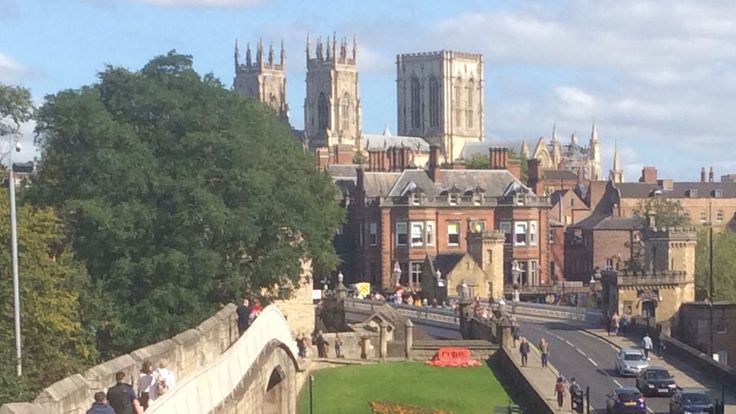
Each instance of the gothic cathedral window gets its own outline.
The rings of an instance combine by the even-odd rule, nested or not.
[[[341,127],[346,134],[349,129],[350,123],[350,100],[349,96],[346,92],[343,96],[341,101],[341,111],[340,118],[342,126]]]
[[[473,100],[474,94],[474,80],[470,79],[467,84],[466,90],[467,92],[467,101],[466,112],[467,116],[466,125],[468,128],[472,128],[474,120],[473,121],[474,111],[474,104]]]
[[[328,128],[329,120],[329,116],[328,111],[329,113],[328,103],[324,93],[320,93],[318,100],[318,129],[323,130]]]
[[[430,127],[439,127],[439,84],[436,77],[432,76],[429,81],[429,118]]]
[[[454,88],[455,92],[455,98],[453,103],[455,115],[455,127],[462,127],[462,116],[463,112],[462,107],[462,80],[459,76],[455,82]]]
[[[419,129],[421,124],[420,119],[421,112],[420,107],[420,86],[418,78],[416,76],[412,76],[411,81],[411,119],[412,129]]]

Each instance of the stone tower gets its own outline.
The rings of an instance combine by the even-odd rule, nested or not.
[[[597,130],[595,121],[594,120],[592,127],[591,135],[589,143],[589,178],[592,180],[603,180],[602,176],[600,162],[600,142],[598,138]]]
[[[275,61],[273,45],[271,44],[267,55],[264,55],[264,49],[262,41],[258,42],[255,62],[252,62],[250,44],[246,46],[245,63],[241,63],[238,43],[236,39],[234,59],[235,67],[234,89],[243,95],[255,98],[273,108],[281,119],[288,123],[288,105],[286,95],[286,80],[285,71],[286,57],[282,41],[280,52],[279,63]]]
[[[330,146],[338,144],[348,144],[358,147],[361,133],[360,104],[358,88],[357,55],[357,43],[354,36],[350,52],[347,39],[343,38],[338,42],[334,34],[330,42],[329,36],[325,46],[318,37],[314,58],[311,54],[311,41],[307,37],[306,58],[307,67],[306,84],[306,95],[304,107],[305,131],[311,148]]]
[[[487,281],[489,298],[496,300],[503,298],[504,292],[504,249],[505,233],[498,231],[484,231],[482,232],[468,232],[467,239],[468,253],[480,266],[484,273],[488,276]]]
[[[447,162],[460,158],[465,142],[482,142],[484,135],[484,64],[482,55],[443,50],[438,52],[416,53],[397,55],[397,113],[399,135],[420,136],[432,144],[442,144]]]

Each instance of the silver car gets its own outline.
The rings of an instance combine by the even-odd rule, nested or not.
[[[649,367],[649,363],[642,350],[636,349],[622,349],[617,355],[615,366],[616,373],[621,376],[634,376],[638,375],[640,371]]]

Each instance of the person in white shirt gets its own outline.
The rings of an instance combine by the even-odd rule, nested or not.
[[[149,402],[151,398],[151,389],[154,383],[153,368],[153,364],[149,361],[144,361],[138,380],[137,389],[138,397],[140,405],[142,406],[144,410],[148,408]]]
[[[159,362],[159,367],[153,373],[153,384],[151,387],[151,400],[154,400],[175,386],[176,382],[176,377],[174,373],[166,367],[166,361],[163,360]]]

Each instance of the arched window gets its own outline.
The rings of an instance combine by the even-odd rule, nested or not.
[[[421,127],[420,117],[421,113],[420,104],[420,87],[419,80],[416,76],[412,76],[411,81],[411,124],[413,129],[417,129]]]
[[[454,108],[455,116],[455,125],[458,127],[462,127],[462,112],[463,114],[462,105],[462,79],[458,77],[455,82],[454,88],[455,96],[453,104]]]
[[[340,118],[343,131],[347,132],[350,126],[350,106],[351,108],[349,94],[345,93],[342,98],[341,103],[341,111]]]
[[[467,84],[466,89],[467,93],[466,100],[467,98],[466,113],[466,118],[467,116],[466,125],[469,129],[473,126],[474,108],[474,103],[473,99],[475,90],[474,81],[473,79],[470,79]]]
[[[278,101],[275,95],[273,94],[271,94],[269,98],[269,103],[271,107],[277,110],[279,109],[279,106]]]
[[[439,84],[436,77],[432,76],[429,81],[429,118],[430,127],[439,127]]]
[[[324,94],[325,93],[320,93],[318,100],[318,129],[322,130],[328,128],[329,120],[329,108],[328,104],[327,99]]]

